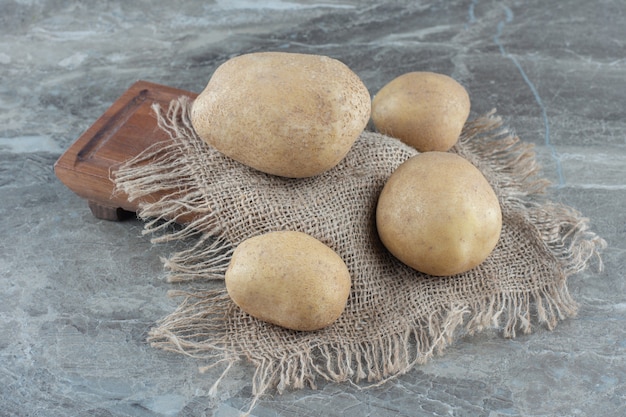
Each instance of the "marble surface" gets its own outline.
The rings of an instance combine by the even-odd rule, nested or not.
[[[115,1],[0,0],[0,359],[0,416],[236,416],[249,399],[251,369],[244,365],[232,370],[215,393],[209,392],[221,369],[199,374],[195,359],[155,350],[144,342],[148,329],[177,305],[169,298],[160,258],[175,250],[170,245],[152,246],[137,220],[115,223],[94,219],[86,204],[57,180],[51,168],[59,155],[135,81],[141,79],[200,92],[217,66],[230,57],[251,51],[274,50],[324,54],[340,59],[360,75],[372,94],[393,77],[412,70],[429,70],[449,74],[468,87],[475,116],[495,108],[523,140],[534,143],[546,177],[554,182],[549,198],[573,206],[591,219],[591,227],[608,241],[602,273],[592,269],[570,278],[570,291],[581,306],[577,317],[562,322],[552,331],[539,327],[531,334],[508,340],[495,331],[463,338],[431,362],[377,388],[333,384],[263,398],[253,412],[254,416],[626,416],[626,112],[626,7],[621,0],[551,2],[535,0],[524,1],[452,0],[379,2],[371,0],[304,0]]]

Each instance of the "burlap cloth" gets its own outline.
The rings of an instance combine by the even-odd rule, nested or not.
[[[373,220],[377,198],[385,182],[397,166],[418,152],[395,139],[365,130],[344,160],[335,168],[315,178],[288,179],[260,173],[227,158],[198,138],[189,122],[190,99],[181,96],[165,113],[158,106],[154,107],[160,127],[171,135],[171,141],[157,144],[118,169],[114,178],[118,190],[139,201],[157,192],[164,196],[159,201],[141,204],[138,215],[146,220],[145,231],[157,242],[177,240],[194,243],[165,260],[171,282],[194,281],[180,284],[186,290],[175,292],[183,298],[178,308],[149,331],[149,341],[156,347],[198,357],[209,364],[224,364],[225,368],[242,359],[250,361],[257,369],[252,378],[253,394],[258,397],[269,389],[315,387],[315,379],[377,383],[404,373],[433,356],[460,335],[495,327],[506,337],[513,337],[519,332],[527,333],[539,325],[552,329],[559,320],[575,315],[577,305],[568,292],[567,277],[585,269],[606,243],[588,229],[588,221],[573,209],[539,197],[549,184],[541,178],[532,147],[511,134],[493,112],[468,122],[457,145],[453,149],[480,169],[497,193],[503,212],[503,230],[497,247],[485,262],[469,272],[455,276],[435,278],[410,269],[392,257],[379,242]],[[336,251],[347,264],[354,282],[345,312],[334,325],[316,332],[298,332],[263,323],[245,314],[229,299],[225,288],[198,290],[199,279],[222,279],[234,247],[248,237],[276,230],[298,230],[312,235]]]

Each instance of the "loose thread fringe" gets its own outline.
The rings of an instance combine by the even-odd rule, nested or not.
[[[228,267],[234,249],[226,243],[227,239],[223,236],[211,237],[205,236],[190,248],[176,253],[167,259],[163,259],[164,267],[169,270],[168,281],[173,283],[178,282],[186,282],[196,280],[201,276],[206,278],[215,279],[223,279],[225,272]],[[207,244],[207,240],[212,242]]]
[[[601,263],[599,253],[607,244],[588,229],[588,220],[570,208],[536,199],[550,184],[541,177],[532,146],[522,142],[503,125],[495,110],[468,123],[454,151],[465,157],[494,179],[493,186],[504,208],[523,212],[562,269],[554,281],[529,291],[503,292],[481,299],[440,307],[427,316],[401,323],[401,331],[371,340],[343,343],[318,338],[316,342],[289,353],[284,350],[258,352],[235,344],[226,332],[232,306],[225,290],[173,292],[172,296],[183,297],[178,308],[151,330],[148,339],[152,346],[227,366],[210,391],[214,393],[235,362],[245,358],[254,365],[252,410],[261,396],[271,389],[284,390],[315,386],[316,377],[333,382],[382,384],[439,354],[461,333],[472,334],[488,328],[499,328],[505,337],[515,337],[517,332],[529,333],[536,322],[552,330],[558,321],[575,314],[577,305],[567,290],[566,278],[585,269],[594,256]],[[145,233],[153,235],[154,243],[196,238],[197,242],[188,249],[179,252],[164,261],[171,282],[187,282],[201,278],[222,279],[233,249],[225,234],[219,219],[219,211],[208,203],[205,189],[196,179],[200,169],[201,178],[210,178],[207,168],[191,165],[186,157],[191,153],[207,151],[206,146],[195,134],[189,118],[190,100],[182,97],[171,103],[166,115],[157,105],[153,106],[160,126],[172,140],[155,145],[119,168],[115,173],[116,188],[141,203],[139,215],[146,220]],[[155,201],[149,198],[155,195],[161,196]]]
[[[189,116],[190,98],[183,96],[176,100],[172,100],[165,116],[157,103],[151,106],[156,115],[159,127],[168,134],[170,140],[155,144],[134,158],[125,162],[115,172],[116,191],[126,193],[131,201],[139,201],[138,216],[146,221],[143,232],[144,235],[151,235],[152,244],[183,240],[201,236],[191,248],[179,252],[163,260],[165,267],[171,272],[168,278],[169,282],[181,282],[194,280],[199,278],[222,279],[233,249],[225,237],[219,221],[218,212],[208,203],[206,190],[201,182],[196,181],[198,171],[203,172],[202,177],[208,177],[207,169],[189,160],[188,155],[207,151],[206,146],[199,140],[187,140],[195,135]],[[155,196],[159,196],[158,201],[152,201]],[[207,246],[208,240],[213,242]]]

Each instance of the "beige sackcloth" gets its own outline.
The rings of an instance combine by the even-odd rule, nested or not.
[[[189,290],[175,292],[183,298],[178,308],[155,325],[148,338],[155,347],[191,355],[211,364],[225,364],[226,369],[239,360],[250,361],[256,371],[251,378],[255,398],[272,389],[279,391],[315,385],[316,378],[330,381],[375,384],[406,372],[440,352],[457,337],[490,328],[499,330],[504,337],[514,337],[517,332],[527,333],[539,325],[552,329],[558,321],[576,314],[577,305],[568,292],[567,277],[584,270],[599,253],[606,243],[588,229],[588,221],[573,209],[541,198],[549,184],[541,177],[532,146],[517,139],[493,112],[468,122],[457,145],[451,151],[465,157],[482,172],[496,192],[503,212],[503,227],[499,243],[487,260],[468,273],[447,277],[430,277],[407,267],[390,255],[378,240],[374,218],[378,195],[392,171],[417,151],[392,138],[365,130],[340,165],[313,178],[291,179],[265,174],[233,161],[202,141],[194,132],[189,115],[192,99],[179,97],[166,110],[153,106],[159,125],[172,139],[156,145],[119,167],[114,177],[117,189],[138,201],[157,192],[165,196],[159,201],[141,204],[137,215],[146,220],[144,232],[153,236],[154,242],[180,241],[193,243],[164,261],[172,282],[183,282]],[[244,313],[230,300],[225,289],[203,290],[196,288],[201,279],[223,279],[233,248],[248,237],[279,230],[297,230],[311,235],[335,250],[347,264],[353,283],[345,312],[332,326],[316,332],[298,332],[261,322]],[[183,218],[194,218],[181,226],[173,226]]]

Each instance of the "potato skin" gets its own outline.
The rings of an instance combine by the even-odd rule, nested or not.
[[[304,233],[292,231],[272,232],[245,240],[235,250],[225,276],[226,288],[232,300],[245,312],[258,319],[290,329],[302,331],[318,330],[332,324],[344,311],[351,287],[351,277],[346,265],[338,254],[318,240]]]
[[[434,151],[415,155],[400,165],[387,181],[380,195],[376,212],[376,224],[381,241],[394,256],[407,265],[426,274],[437,276],[446,276],[465,272],[482,263],[492,251],[498,242],[502,226],[502,214],[496,194],[480,171],[465,159],[455,154]]]
[[[365,127],[371,115],[371,100],[368,90],[358,76],[340,61],[325,56],[279,52],[262,52],[242,55],[228,60],[217,68],[206,87],[193,103],[191,114],[192,125],[199,136],[224,154],[255,169],[274,175],[297,178],[314,176],[332,168],[342,160]]]
[[[399,76],[381,88],[372,101],[372,120],[378,132],[397,138],[421,152],[434,151],[447,151],[456,143],[470,112],[470,98],[465,88],[452,78],[446,75],[430,72],[411,72]]]

